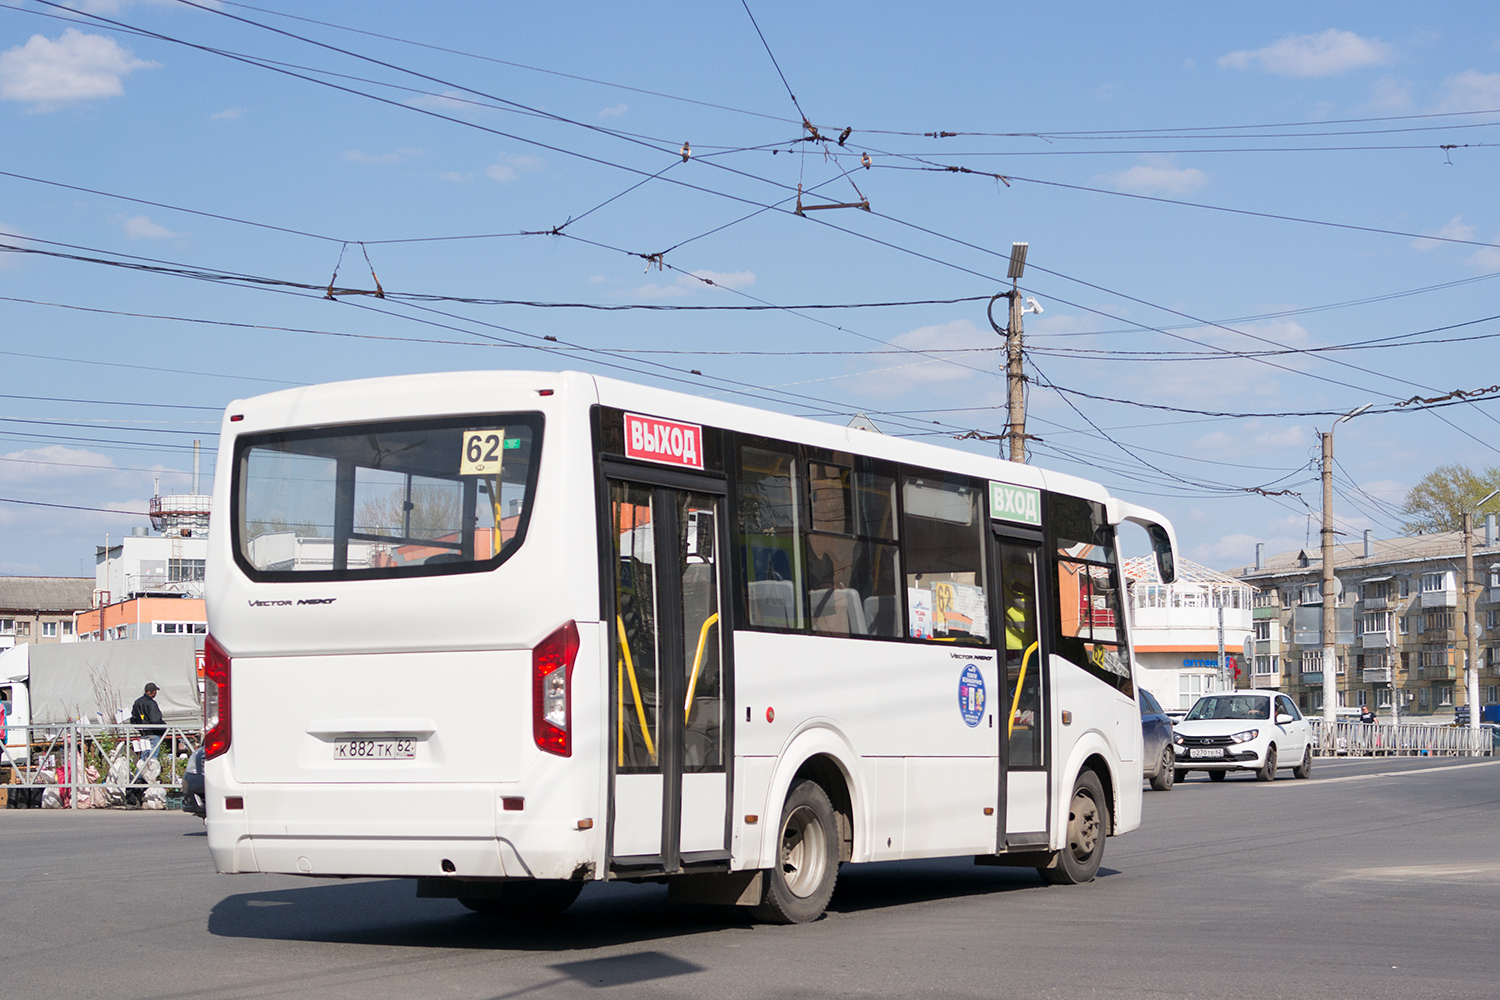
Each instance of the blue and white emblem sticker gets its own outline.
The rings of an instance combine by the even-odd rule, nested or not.
[[[979,726],[984,714],[986,702],[986,691],[983,675],[974,663],[966,664],[959,680],[958,691],[959,706],[963,720],[968,727],[973,728]]]

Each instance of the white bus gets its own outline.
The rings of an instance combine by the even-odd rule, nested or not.
[[[671,899],[749,905],[766,921],[812,921],[825,910],[841,863],[973,854],[978,863],[1036,867],[1049,882],[1087,882],[1098,869],[1106,837],[1136,828],[1142,812],[1142,742],[1115,529],[1127,519],[1145,526],[1165,580],[1173,579],[1173,539],[1167,520],[1080,479],[959,451],[578,373],[468,372],[375,379],[284,391],[230,404],[222,428],[207,583],[207,836],[218,871],[415,878],[418,896],[454,898],[475,911],[529,913],[566,908],[590,880],[666,879]]]

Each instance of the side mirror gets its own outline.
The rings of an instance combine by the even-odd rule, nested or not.
[[[1164,584],[1174,583],[1176,576],[1176,567],[1170,537],[1165,529],[1155,523],[1145,526],[1151,541],[1157,564],[1158,575]]]
[[[1284,712],[1276,714],[1276,723],[1280,725],[1285,725],[1295,721],[1293,716]]]

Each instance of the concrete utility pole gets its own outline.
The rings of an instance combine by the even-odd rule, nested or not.
[[[1339,423],[1351,419],[1369,409],[1371,404],[1365,404],[1336,419],[1327,433],[1320,433],[1322,449],[1321,477],[1323,498],[1321,540],[1322,568],[1322,636],[1323,720],[1331,725],[1336,719],[1337,699],[1336,662],[1336,606],[1337,598],[1333,559],[1333,541],[1332,476],[1334,431]]]
[[[1464,617],[1466,640],[1465,666],[1466,670],[1465,698],[1469,711],[1468,728],[1472,731],[1479,730],[1482,707],[1479,695],[1478,664],[1478,633],[1476,617],[1476,605],[1477,589],[1474,578],[1473,555],[1473,525],[1475,513],[1499,493],[1500,489],[1496,489],[1475,504],[1473,509],[1463,513],[1463,526],[1465,561],[1464,606]]]
[[[1018,288],[1018,282],[1023,273],[1029,243],[1016,241],[1013,245],[1007,276],[1014,282],[1009,297],[1009,317],[1007,335],[1008,427],[1010,461],[1024,463],[1026,459],[1025,411],[1023,357],[1022,301]]]
[[[1233,690],[1234,686],[1228,671],[1225,648],[1224,613],[1221,593],[1217,610],[1217,644],[1218,666],[1221,686],[1222,690]]]

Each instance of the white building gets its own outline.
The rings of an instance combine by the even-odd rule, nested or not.
[[[1137,681],[1167,708],[1188,709],[1202,693],[1228,688],[1249,686],[1249,665],[1240,663],[1244,640],[1252,634],[1252,588],[1237,578],[1179,558],[1176,583],[1161,584],[1153,557],[1135,557],[1124,562],[1134,652],[1142,669]],[[1222,671],[1218,659],[1221,608],[1225,663]]]
[[[171,597],[202,598],[208,543],[208,532],[211,497],[204,495],[153,497],[151,504],[151,524],[161,533],[153,535],[146,527],[134,528],[131,534],[96,548],[96,607],[139,597]]]

